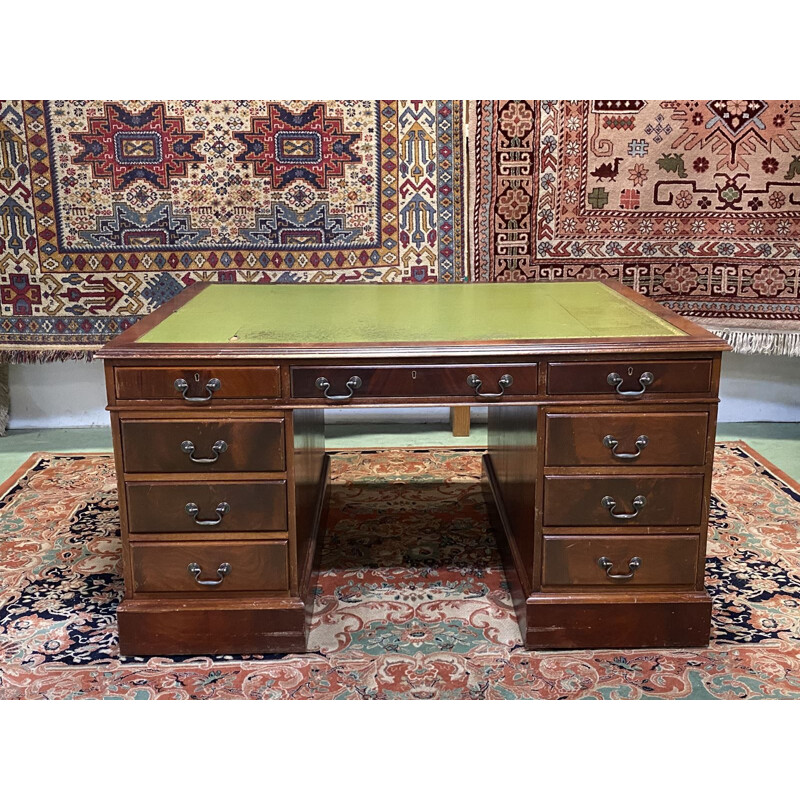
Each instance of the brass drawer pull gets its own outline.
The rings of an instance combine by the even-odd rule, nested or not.
[[[637,449],[635,453],[619,453],[616,449],[620,442],[613,435],[606,435],[603,440],[603,445],[611,450],[613,456],[620,459],[625,459],[632,460],[636,459],[640,456],[642,451],[649,444],[649,438],[645,435],[641,435],[636,439],[635,444]]]
[[[601,505],[608,510],[611,517],[615,519],[626,520],[636,518],[639,512],[646,504],[646,497],[639,495],[634,498],[632,503],[634,510],[632,513],[615,513],[614,509],[618,503],[612,496],[604,496],[601,501]]]
[[[197,525],[206,526],[214,526],[218,525],[222,522],[224,515],[230,511],[230,505],[226,502],[221,502],[216,506],[217,519],[205,520],[201,520],[197,519],[199,508],[196,503],[190,502],[185,505],[185,512],[192,517]]]
[[[214,392],[218,391],[221,387],[221,381],[216,378],[209,379],[205,386],[205,390],[209,393],[205,396],[188,396],[187,393],[189,386],[188,382],[184,378],[175,379],[174,387],[182,396],[185,401],[196,403],[205,403],[211,400]]]
[[[219,580],[201,580],[199,576],[203,570],[196,562],[192,562],[187,566],[188,571],[193,577],[196,583],[203,586],[216,586],[222,584],[226,576],[230,574],[232,568],[230,564],[226,562],[219,565],[216,572],[219,576]]]
[[[345,385],[349,392],[347,395],[331,395],[327,393],[332,384],[324,377],[318,377],[315,383],[316,388],[322,391],[325,398],[332,401],[343,401],[352,398],[355,390],[361,388],[362,384],[362,379],[357,375],[350,378]]]
[[[180,447],[181,451],[189,455],[191,461],[198,464],[209,464],[217,461],[220,454],[225,452],[228,448],[228,444],[223,440],[219,440],[215,442],[211,449],[214,454],[212,457],[206,457],[198,458],[194,456],[195,446],[190,440],[186,440],[181,443]]]
[[[629,572],[624,574],[612,574],[613,562],[608,558],[602,555],[597,562],[598,566],[605,570],[606,576],[610,579],[616,581],[626,581],[632,579],[635,572],[642,566],[642,559],[637,556],[631,558],[628,563]]]
[[[476,396],[487,399],[496,399],[502,397],[506,388],[510,387],[513,383],[513,377],[509,374],[504,374],[499,378],[498,383],[500,390],[498,393],[484,393],[480,391],[482,382],[476,374],[470,374],[466,379],[468,386],[474,389]]]
[[[639,378],[640,390],[630,390],[622,391],[620,388],[624,380],[618,373],[614,372],[610,373],[607,377],[607,383],[615,388],[616,393],[621,396],[630,397],[637,397],[643,395],[648,387],[654,382],[654,374],[646,370]]]

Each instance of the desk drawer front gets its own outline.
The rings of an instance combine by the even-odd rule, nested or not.
[[[212,534],[219,531],[283,531],[287,529],[286,480],[254,483],[128,483],[127,489],[129,529],[131,533],[182,532],[200,534]]]
[[[361,385],[352,387],[352,399],[376,397],[409,398],[432,397],[460,397],[481,401],[486,394],[499,396],[488,400],[506,397],[533,396],[537,394],[537,364],[474,364],[435,366],[418,366],[405,364],[372,366],[330,367],[325,365],[292,368],[292,397],[325,400],[323,388],[318,387],[317,382],[322,377],[330,384],[328,395],[350,399],[348,381],[357,376]],[[478,386],[475,379],[468,380],[472,375],[477,376]],[[504,380],[504,376],[511,376],[511,382]]]
[[[606,395],[613,398],[626,399],[647,398],[654,394],[709,394],[711,386],[712,360],[634,361],[621,361],[601,362],[573,362],[551,363],[548,368],[547,391],[549,395]]]
[[[165,472],[207,473],[220,472],[260,472],[281,471],[285,470],[284,439],[284,422],[282,417],[260,421],[236,420],[191,421],[186,422],[123,420],[121,424],[122,447],[125,470],[130,473]]]
[[[546,464],[550,466],[629,466],[632,470],[637,466],[702,466],[705,462],[708,420],[707,412],[680,413],[569,414],[570,413],[547,413]]]
[[[115,389],[117,400],[155,400],[166,401],[190,408],[200,408],[226,401],[246,399],[273,399],[281,396],[280,369],[276,366],[252,367],[219,367],[215,366],[193,367],[116,367],[115,372]],[[185,381],[185,388],[176,387],[176,381]]]
[[[611,476],[597,475],[593,476],[546,476],[544,491],[544,526],[549,527],[586,526],[618,527],[657,526],[699,526],[703,518],[704,475],[677,476],[651,475]],[[643,503],[637,502],[637,498],[644,498]]]
[[[698,536],[665,536],[651,537],[611,536],[599,537],[565,536],[561,537],[545,537],[542,582],[544,586],[597,587],[622,590],[639,586],[692,586],[696,580],[699,542]]]
[[[289,586],[288,563],[288,543],[284,541],[250,543],[233,542],[217,543],[186,542],[165,544],[135,543],[131,544],[134,587],[134,592],[176,592],[287,591]]]

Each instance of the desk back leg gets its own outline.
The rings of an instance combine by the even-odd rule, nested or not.
[[[469,406],[452,406],[450,409],[450,420],[453,437],[468,437],[470,434],[470,412],[471,410]]]

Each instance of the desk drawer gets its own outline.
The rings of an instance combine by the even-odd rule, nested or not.
[[[212,534],[218,531],[283,531],[287,529],[286,480],[251,483],[220,482],[214,483],[127,483],[129,531],[133,534],[139,533],[182,532],[198,534]]]
[[[286,592],[289,586],[288,563],[288,543],[284,541],[248,543],[234,542],[215,543],[195,542],[144,544],[135,542],[131,545],[134,591],[138,593],[159,592],[200,592],[259,591]],[[212,583],[197,583],[205,580]]]
[[[543,586],[596,587],[624,589],[640,586],[692,586],[695,582],[697,573],[699,540],[698,536],[661,536],[653,537],[609,536],[599,537],[566,536],[544,538],[544,547],[542,580]]]
[[[331,385],[327,390],[329,395],[350,399],[348,382],[357,377],[360,385],[352,387],[352,399],[379,397],[403,398],[440,397],[462,397],[466,399],[500,399],[504,397],[533,396],[537,394],[537,365],[528,363],[508,363],[504,364],[471,364],[423,366],[403,364],[394,365],[329,367],[325,365],[292,368],[292,396],[298,398],[324,399],[324,388],[317,387],[317,381],[322,377]],[[511,376],[511,383],[504,386],[500,383],[504,376]],[[480,385],[468,382],[471,375],[476,375]],[[501,396],[485,398],[486,394]]]
[[[613,398],[630,399],[648,397],[654,394],[709,394],[711,386],[712,360],[634,361],[618,360],[599,362],[573,362],[551,363],[548,368],[547,391],[548,395],[606,395]]]
[[[546,416],[546,464],[550,466],[693,466],[702,466],[705,462],[708,420],[708,412],[676,413],[653,413],[577,414],[549,412]]]
[[[279,418],[258,421],[222,419],[178,422],[170,420],[122,420],[121,425],[122,448],[125,471],[132,473],[180,472],[189,473],[284,471],[285,467],[284,440],[284,420]]]
[[[166,401],[188,408],[208,406],[227,401],[246,399],[256,400],[277,398],[281,396],[280,369],[276,366],[219,367],[215,366],[191,367],[118,367],[114,370],[116,399],[121,400],[153,400]],[[185,391],[180,385],[176,387],[176,381],[185,381]]]
[[[544,484],[544,506],[543,523],[545,527],[588,526],[616,527],[657,526],[699,526],[703,518],[704,475],[651,475],[611,476],[604,475],[586,476],[546,476]],[[636,498],[644,498],[644,503],[637,509]],[[631,519],[619,517],[636,513]]]

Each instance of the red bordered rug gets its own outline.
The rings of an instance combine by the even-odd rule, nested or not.
[[[119,658],[115,612],[120,595],[118,516],[114,468],[111,456],[35,454],[0,490],[0,698],[474,698],[800,698],[800,487],[741,441],[717,444],[706,581],[713,598],[712,646],[687,650],[607,650],[533,653],[522,649],[504,576],[480,492],[480,454],[467,451],[388,451],[334,454],[332,506],[322,559],[310,644],[313,652],[301,655],[247,657]]]
[[[153,100],[0,100],[0,315],[0,361],[42,361],[89,356],[103,344],[194,282],[460,282],[468,279],[464,201],[464,102],[459,100]]]
[[[729,340],[737,351],[800,355],[800,100],[567,100],[549,101],[503,100],[470,102],[471,249],[476,281],[588,280],[614,278],[714,330]]]

